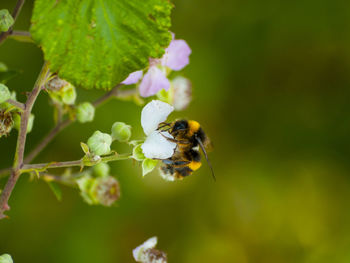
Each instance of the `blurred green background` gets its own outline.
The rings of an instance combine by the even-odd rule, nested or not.
[[[133,262],[132,249],[154,234],[159,238],[158,247],[168,253],[169,262],[194,263],[225,262],[252,263],[295,262],[350,262],[350,192],[350,102],[350,5],[348,1],[336,0],[331,1],[223,0],[215,1],[175,0],[172,29],[178,38],[184,38],[192,48],[191,62],[184,72],[193,81],[194,97],[189,109],[171,116],[198,119],[216,146],[210,155],[217,177],[215,184],[210,177],[210,171],[206,164],[192,176],[180,182],[170,183],[163,181],[155,172],[143,178],[138,164],[131,161],[112,163],[112,169],[122,186],[122,197],[115,208],[89,206],[83,202],[76,190],[64,188],[62,201],[58,202],[43,181],[29,181],[27,175],[21,178],[10,200],[10,220],[0,221],[0,253],[10,253],[16,262],[91,263]],[[134,139],[143,136],[139,122],[141,108],[133,104],[114,100],[98,109],[94,124],[74,124],[57,137],[35,162],[79,159],[82,153],[78,142],[87,140],[94,130],[108,131],[114,121],[125,121],[133,126]],[[9,87],[17,91],[20,99],[24,100],[24,92],[31,89],[42,64],[41,50],[33,45],[7,40],[0,48],[0,60],[12,68],[20,69],[22,74],[8,83]],[[44,92],[35,107],[36,125],[28,140],[27,149],[32,148],[53,125],[52,112]],[[16,136],[14,131],[9,138],[0,140],[0,169],[9,166],[12,162]],[[28,0],[14,29],[28,29],[33,2]],[[79,90],[79,101],[92,100],[100,96],[101,92]],[[1,0],[0,7],[12,10],[16,1]]]

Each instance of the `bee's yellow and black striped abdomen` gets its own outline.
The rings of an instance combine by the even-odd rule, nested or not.
[[[201,167],[202,163],[201,162],[193,161],[192,162],[188,164],[188,166],[192,171],[196,171],[197,170]]]

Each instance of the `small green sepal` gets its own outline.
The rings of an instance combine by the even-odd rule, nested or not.
[[[139,144],[135,146],[134,145],[132,158],[136,160],[137,161],[142,161],[146,158],[145,157],[143,153],[142,148],[141,149],[142,144]]]
[[[142,165],[142,170],[143,176],[144,176],[149,173],[153,171],[153,170],[156,166],[158,162],[158,160],[155,160],[146,158],[146,159],[143,160]]]
[[[80,145],[82,149],[85,154],[89,154],[90,153],[89,150],[89,146],[86,144],[82,142],[81,141]]]

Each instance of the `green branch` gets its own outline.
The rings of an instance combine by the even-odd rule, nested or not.
[[[22,170],[21,168],[20,173],[42,172],[48,170],[46,169],[62,168],[73,167],[77,167],[92,166],[102,162],[108,163],[108,162],[124,160],[129,159],[131,158],[132,154],[123,154],[113,153],[112,155],[104,156],[103,156],[99,159],[94,160],[82,158],[83,159],[73,161],[57,162],[44,163],[34,164],[29,164],[23,165]]]

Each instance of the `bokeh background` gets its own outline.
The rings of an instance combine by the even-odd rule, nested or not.
[[[11,253],[16,263],[32,262],[71,263],[81,262],[90,263],[133,262],[132,249],[154,234],[159,238],[158,247],[168,253],[169,262],[194,263],[230,262],[247,263],[302,262],[350,262],[350,256],[350,164],[350,32],[350,3],[340,0],[327,1],[227,0],[210,1],[190,0],[175,0],[172,29],[178,38],[186,39],[193,51],[190,65],[183,71],[193,82],[194,101],[186,111],[173,114],[172,118],[185,117],[198,120],[211,138],[215,147],[210,157],[216,172],[217,182],[213,182],[206,164],[192,176],[180,182],[170,183],[163,181],[155,172],[143,178],[138,164],[131,161],[112,163],[112,171],[121,183],[122,197],[115,208],[106,208],[84,204],[76,190],[63,187],[63,200],[58,202],[46,184],[40,180],[29,181],[25,175],[20,180],[10,200],[10,220],[0,221],[0,253]],[[82,157],[79,142],[87,140],[94,130],[108,131],[114,121],[125,121],[133,126],[134,139],[143,136],[139,122],[141,108],[131,103],[114,100],[98,109],[95,121],[90,124],[75,124],[66,129],[35,161],[70,160]],[[0,48],[0,60],[12,68],[21,70],[22,74],[9,82],[7,86],[19,92],[19,99],[24,99],[24,92],[31,89],[42,64],[41,50],[33,45],[7,40]],[[53,127],[52,112],[46,94],[41,94],[35,107],[36,125],[28,140],[27,150],[31,148]],[[16,135],[14,131],[9,138],[0,140],[0,169],[9,166],[12,161]],[[28,30],[33,2],[28,0],[14,28]],[[101,92],[79,90],[79,101],[92,100],[100,96]],[[0,7],[12,10],[15,4],[14,0],[1,0]]]

